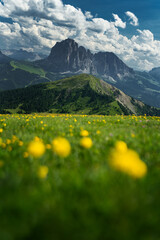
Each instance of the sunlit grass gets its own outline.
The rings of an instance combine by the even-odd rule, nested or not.
[[[160,212],[159,208],[160,196],[159,192],[160,180],[160,118],[156,117],[136,116],[99,116],[75,115],[33,114],[31,115],[0,115],[0,239],[4,240],[21,239],[61,239],[96,240],[102,239],[125,240],[136,239],[153,240],[159,239],[159,228]],[[120,164],[119,159],[127,160],[131,156],[130,162],[126,165]],[[87,139],[86,143],[82,144],[83,138]],[[110,164],[113,156],[114,164]],[[134,171],[130,168],[134,166]]]

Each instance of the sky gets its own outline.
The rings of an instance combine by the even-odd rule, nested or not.
[[[71,0],[0,0],[0,50],[7,49],[18,49],[22,48],[31,51],[35,51],[48,54],[57,41],[61,41],[67,38],[72,38],[80,45],[89,49],[93,52],[104,51],[114,52],[119,57],[129,66],[137,70],[148,71],[155,67],[160,67],[160,0]]]

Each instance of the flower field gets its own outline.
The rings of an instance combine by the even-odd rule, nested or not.
[[[0,115],[0,240],[34,239],[55,240],[67,239],[72,240],[118,240],[160,240],[160,235],[159,225],[160,217],[160,118],[143,116],[103,116],[71,115],[39,114],[29,115]]]

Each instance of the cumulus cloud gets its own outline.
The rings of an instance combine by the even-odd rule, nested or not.
[[[125,14],[129,17],[130,23],[130,24],[134,26],[138,26],[139,24],[138,19],[135,15],[135,14],[129,11],[125,12]]]
[[[128,38],[120,33],[121,28],[126,28],[126,22],[123,22],[121,18],[117,14],[113,14],[114,21],[109,21],[102,18],[95,17],[88,11],[84,12],[80,9],[68,4],[64,4],[61,0],[16,0],[4,0],[4,4],[0,4],[0,16],[12,19],[13,23],[0,22],[0,31],[1,49],[13,49],[25,48],[43,52],[49,54],[51,47],[58,41],[64,40],[69,37],[75,39],[78,43],[94,52],[101,51],[111,51],[118,55],[123,61],[131,67],[142,70],[149,70],[154,67],[158,67],[160,62],[160,41],[156,41],[152,33],[148,30],[143,30],[138,29],[136,34],[129,38]],[[129,19],[130,24],[137,26],[138,24],[138,19],[132,12],[125,12]]]
[[[120,19],[122,18],[118,18],[120,17],[116,14],[112,14],[115,20],[115,26],[117,27],[126,28],[126,22],[124,22]]]

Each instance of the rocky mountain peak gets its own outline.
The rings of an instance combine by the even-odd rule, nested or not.
[[[93,54],[90,50],[86,49],[82,46],[78,46],[78,44],[72,39],[68,38],[68,39],[56,43],[55,45],[51,50],[51,52],[47,59],[41,61],[39,64],[48,70],[57,73],[67,72],[76,73],[78,72],[91,74],[99,76],[110,76],[115,79],[127,75],[132,74],[133,70],[121,61],[114,53],[110,52],[100,52]]]

